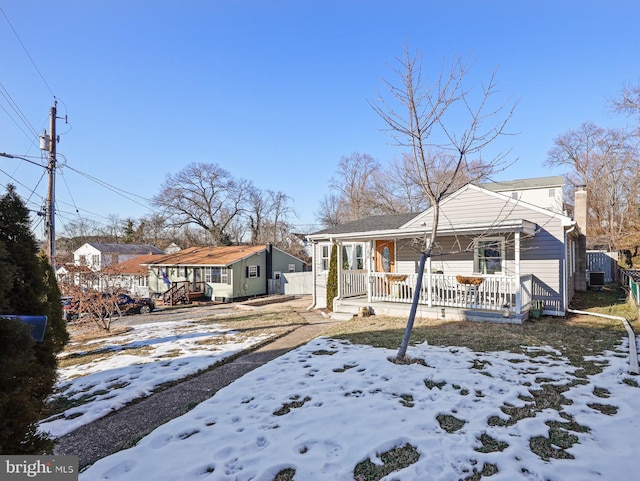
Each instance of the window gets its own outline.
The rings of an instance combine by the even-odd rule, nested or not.
[[[291,272],[296,272],[296,268],[295,264],[289,264],[288,267],[288,272],[293,273]]]
[[[204,280],[208,283],[229,284],[228,269],[225,267],[204,267]]]
[[[322,270],[324,271],[328,271],[330,267],[330,245],[323,245],[322,248],[322,258],[321,256],[322,264]]]
[[[258,278],[259,276],[259,266],[254,265],[252,266],[247,266],[246,271],[246,277],[249,278]]]
[[[101,256],[93,254],[95,255],[92,255],[92,266],[96,267],[99,266],[100,266],[100,257]]]
[[[554,198],[555,196],[555,189],[551,188],[550,187],[548,195],[550,198]]]
[[[518,196],[518,192],[512,192],[511,197],[516,200],[518,200],[519,194]]]
[[[484,274],[495,274],[503,272],[504,252],[504,238],[483,238],[475,241],[474,258],[474,272]]]
[[[342,256],[343,270],[360,270],[364,269],[363,244],[345,244],[343,247]]]
[[[138,280],[138,286],[142,287],[146,287],[148,286],[147,277],[145,276],[139,276],[137,280]]]

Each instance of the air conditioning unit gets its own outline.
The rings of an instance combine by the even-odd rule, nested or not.
[[[602,289],[605,284],[605,272],[593,272],[589,271],[589,284],[592,289]]]

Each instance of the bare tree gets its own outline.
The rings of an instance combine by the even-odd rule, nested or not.
[[[418,272],[423,273],[426,260],[431,254],[437,236],[441,201],[457,187],[461,175],[468,181],[474,181],[505,167],[505,154],[498,154],[489,161],[479,164],[471,158],[478,155],[496,139],[506,134],[505,128],[512,115],[516,104],[494,104],[494,99],[498,91],[494,71],[487,82],[477,93],[472,89],[466,89],[464,83],[472,67],[467,60],[456,57],[448,68],[443,67],[433,84],[422,80],[422,57],[419,53],[411,54],[405,45],[404,55],[395,71],[398,76],[398,84],[384,81],[389,97],[381,97],[369,103],[384,122],[398,146],[409,149],[419,183],[431,206],[432,229],[421,241],[421,256]],[[416,315],[422,278],[419,274],[411,310],[401,345],[397,355],[399,361],[405,359],[410,336]]]
[[[417,212],[427,209],[429,202],[420,185],[419,178],[415,169],[415,164],[409,155],[403,153],[400,159],[394,159],[388,167],[374,173],[374,188],[376,193],[377,209],[381,214],[392,214],[410,212]]]
[[[361,154],[356,152],[348,156],[343,156],[338,165],[336,174],[331,179],[329,185],[332,190],[336,192],[342,204],[341,209],[344,221],[350,221],[359,219],[375,213],[376,203],[376,198],[374,186],[374,174],[380,170],[380,164],[367,154]]]
[[[320,204],[319,210],[315,214],[317,222],[328,228],[338,226],[342,221],[341,202],[338,195],[331,193],[332,194],[325,195]]]
[[[578,128],[557,137],[554,141],[554,147],[550,150],[546,164],[554,166],[560,165],[569,167],[573,170],[566,176],[571,187],[586,185],[588,191],[593,193],[589,200],[588,242],[590,247],[606,246],[610,250],[629,248],[629,244],[638,241],[638,208],[640,197],[640,154],[637,137],[623,129],[605,129],[586,121]]]
[[[281,247],[285,245],[285,240],[289,235],[291,227],[289,223],[289,216],[296,213],[290,205],[291,199],[288,195],[280,191],[277,192],[268,190],[267,195],[271,210],[270,220],[272,225],[272,233],[269,240],[276,246]]]
[[[253,185],[247,180],[236,180],[225,170],[216,164],[192,163],[174,175],[168,175],[162,186],[159,194],[153,198],[153,204],[163,209],[172,224],[180,227],[192,224],[199,226],[210,233],[215,245],[230,245],[231,237],[228,231],[234,220],[245,212],[249,193]]]
[[[614,99],[611,103],[615,111],[619,113],[625,113],[637,116],[639,122],[640,120],[640,79],[637,85],[633,86],[629,85],[624,86],[618,98]]]

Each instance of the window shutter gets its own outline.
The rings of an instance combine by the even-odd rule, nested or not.
[[[248,278],[249,276],[249,268],[247,265],[245,268],[245,278]]]
[[[256,277],[260,277],[260,266],[258,266],[260,265],[256,266]]]

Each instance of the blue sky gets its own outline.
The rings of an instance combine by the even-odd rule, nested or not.
[[[513,165],[495,179],[504,180],[565,173],[543,165],[554,138],[587,121],[606,126],[623,126],[631,120],[609,113],[606,102],[617,95],[625,84],[636,84],[640,78],[640,1],[622,1],[344,1],[269,1],[63,0],[52,2],[29,0],[0,0],[0,151],[23,156],[40,156],[35,133],[48,127],[49,109],[58,98],[58,114],[69,119],[58,121],[60,163],[62,167],[57,176],[57,228],[60,235],[67,223],[83,217],[108,225],[110,216],[138,218],[153,211],[148,200],[157,194],[166,175],[175,173],[191,162],[216,162],[236,177],[251,179],[258,188],[286,192],[299,216],[292,219],[303,232],[310,229],[339,159],[354,152],[368,153],[384,165],[401,154],[366,101],[385,91],[380,79],[395,79],[391,68],[406,44],[424,53],[424,76],[434,78],[443,60],[472,55],[476,60],[469,81],[477,84],[488,79],[495,67],[502,98],[520,101],[508,129],[517,135],[502,138],[493,148],[508,155]],[[46,194],[45,170],[26,162],[0,158],[0,187],[13,182],[35,210]],[[91,179],[122,189],[123,196]]]

